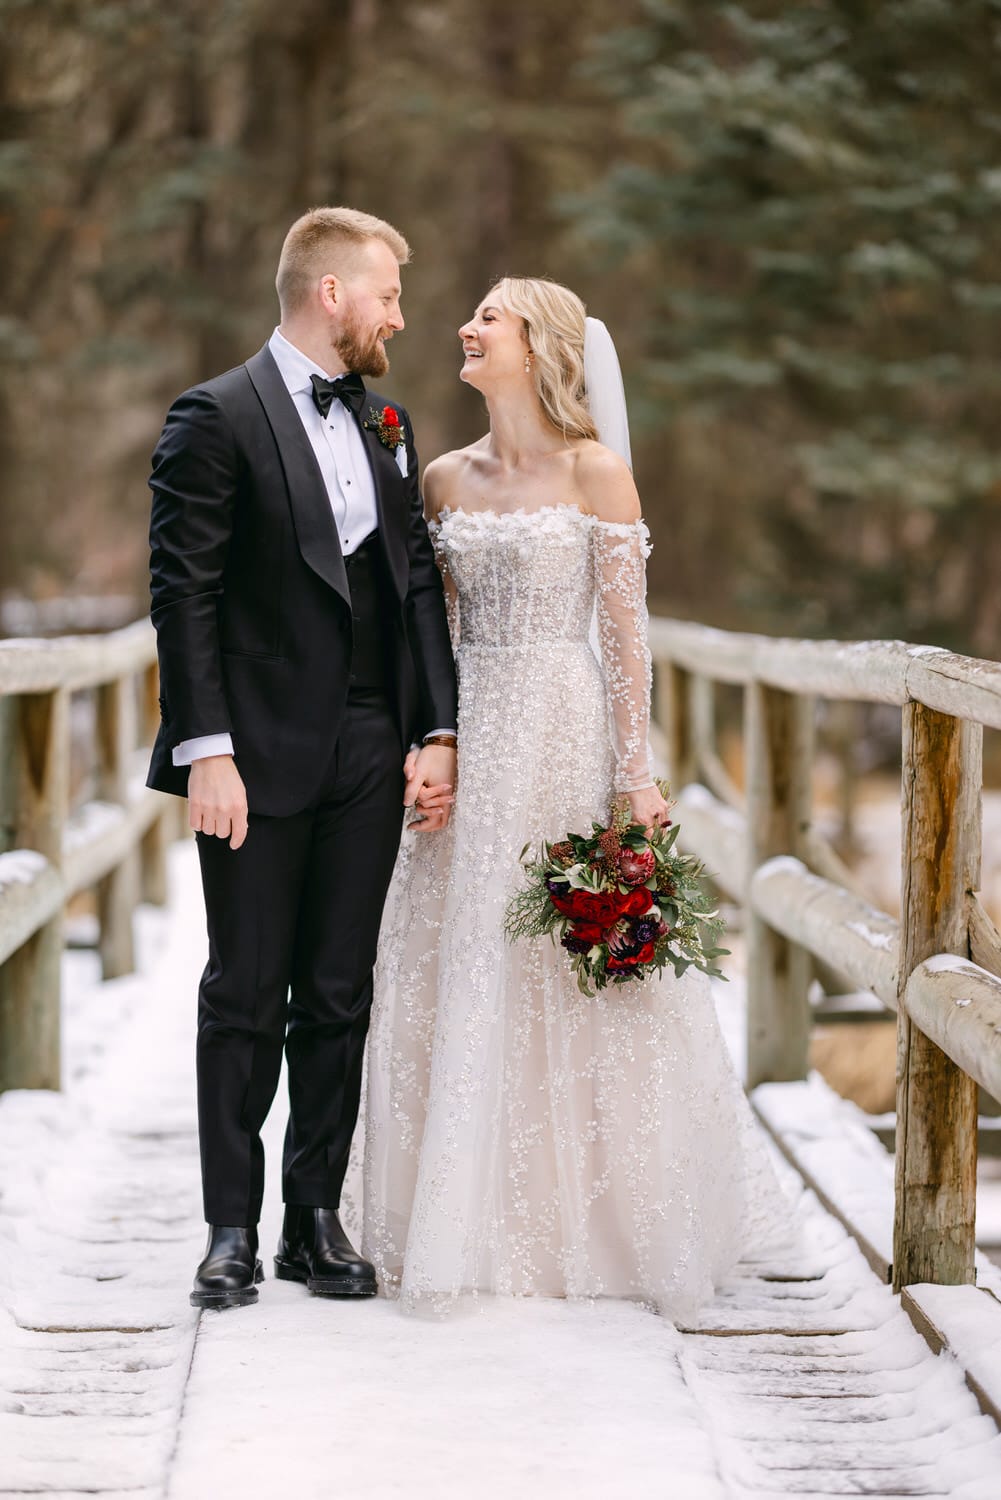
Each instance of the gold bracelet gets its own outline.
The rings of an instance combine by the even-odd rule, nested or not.
[[[430,736],[424,739],[423,746],[434,745],[439,745],[454,749],[457,749],[457,737],[453,735],[444,734]]]

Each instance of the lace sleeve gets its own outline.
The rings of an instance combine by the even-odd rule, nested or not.
[[[637,791],[652,785],[648,743],[651,681],[651,656],[647,640],[646,559],[650,551],[648,527],[641,520],[628,525],[594,520],[593,551],[597,623],[606,687],[610,733],[616,761],[615,792]]]
[[[457,651],[460,638],[459,605],[458,593],[455,581],[448,567],[446,552],[442,541],[440,521],[435,519],[428,522],[428,531],[434,548],[436,560],[442,578],[449,631],[453,653]]]

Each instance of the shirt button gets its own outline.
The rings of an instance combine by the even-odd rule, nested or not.
[[[351,484],[351,480],[347,478],[346,482],[349,487]]]

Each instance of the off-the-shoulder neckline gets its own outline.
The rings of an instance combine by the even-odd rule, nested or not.
[[[611,527],[623,527],[627,530],[646,525],[642,517],[632,522],[616,522],[606,521],[571,504],[550,504],[530,510],[520,507],[507,511],[497,511],[487,508],[469,511],[460,507],[443,506],[431,522],[440,524],[451,517],[460,516],[475,520],[486,520],[501,521],[511,519],[527,519],[564,512],[570,512],[585,521]]]

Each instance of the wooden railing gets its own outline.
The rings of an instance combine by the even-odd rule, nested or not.
[[[133,968],[132,914],[139,899],[160,904],[166,900],[165,855],[167,842],[179,834],[178,801],[146,789],[144,779],[148,750],[159,721],[155,638],[151,626],[144,621],[107,635],[0,642],[0,1089],[60,1087],[60,972],[64,910],[69,899],[84,891],[95,891],[103,976],[117,977]],[[70,808],[71,710],[74,694],[93,694],[92,732],[84,784],[93,795]]]
[[[746,909],[748,1084],[805,1078],[812,1011],[808,994],[815,961],[873,993],[897,1013],[898,1038],[893,1286],[923,1281],[973,1282],[978,1085],[1001,1100],[1001,939],[979,901],[983,725],[1001,729],[1001,664],[965,658],[936,648],[893,642],[848,643],[774,639],[657,618],[651,622],[657,717],[686,845],[708,863],[720,888]],[[814,828],[811,811],[813,736],[817,698],[897,704],[902,711],[901,919],[871,907],[839,856]],[[745,788],[736,788],[718,754],[714,724],[716,683],[742,686]]]
[[[1001,1099],[1001,939],[979,901],[983,725],[1001,729],[1001,665],[891,641],[853,644],[770,639],[657,618],[651,621],[658,719],[687,845],[707,861],[722,889],[745,907],[748,932],[748,1085],[805,1077],[811,1020],[810,981],[817,963],[874,993],[898,1014],[898,1048],[894,1284],[972,1281],[974,1254],[977,1084]],[[165,845],[181,831],[180,802],[144,788],[147,748],[159,723],[155,643],[151,626],[143,622],[104,636],[0,642],[0,1088],[60,1086],[59,979],[65,905],[81,891],[95,890],[103,973],[110,978],[132,969],[132,914],[137,901],[165,901]],[[903,710],[902,913],[899,921],[869,905],[845,863],[814,828],[810,806],[815,698],[896,704]],[[744,694],[745,786],[738,789],[723,765],[714,733],[717,683],[739,684]],[[70,706],[75,693],[94,694],[92,796],[70,810]]]

